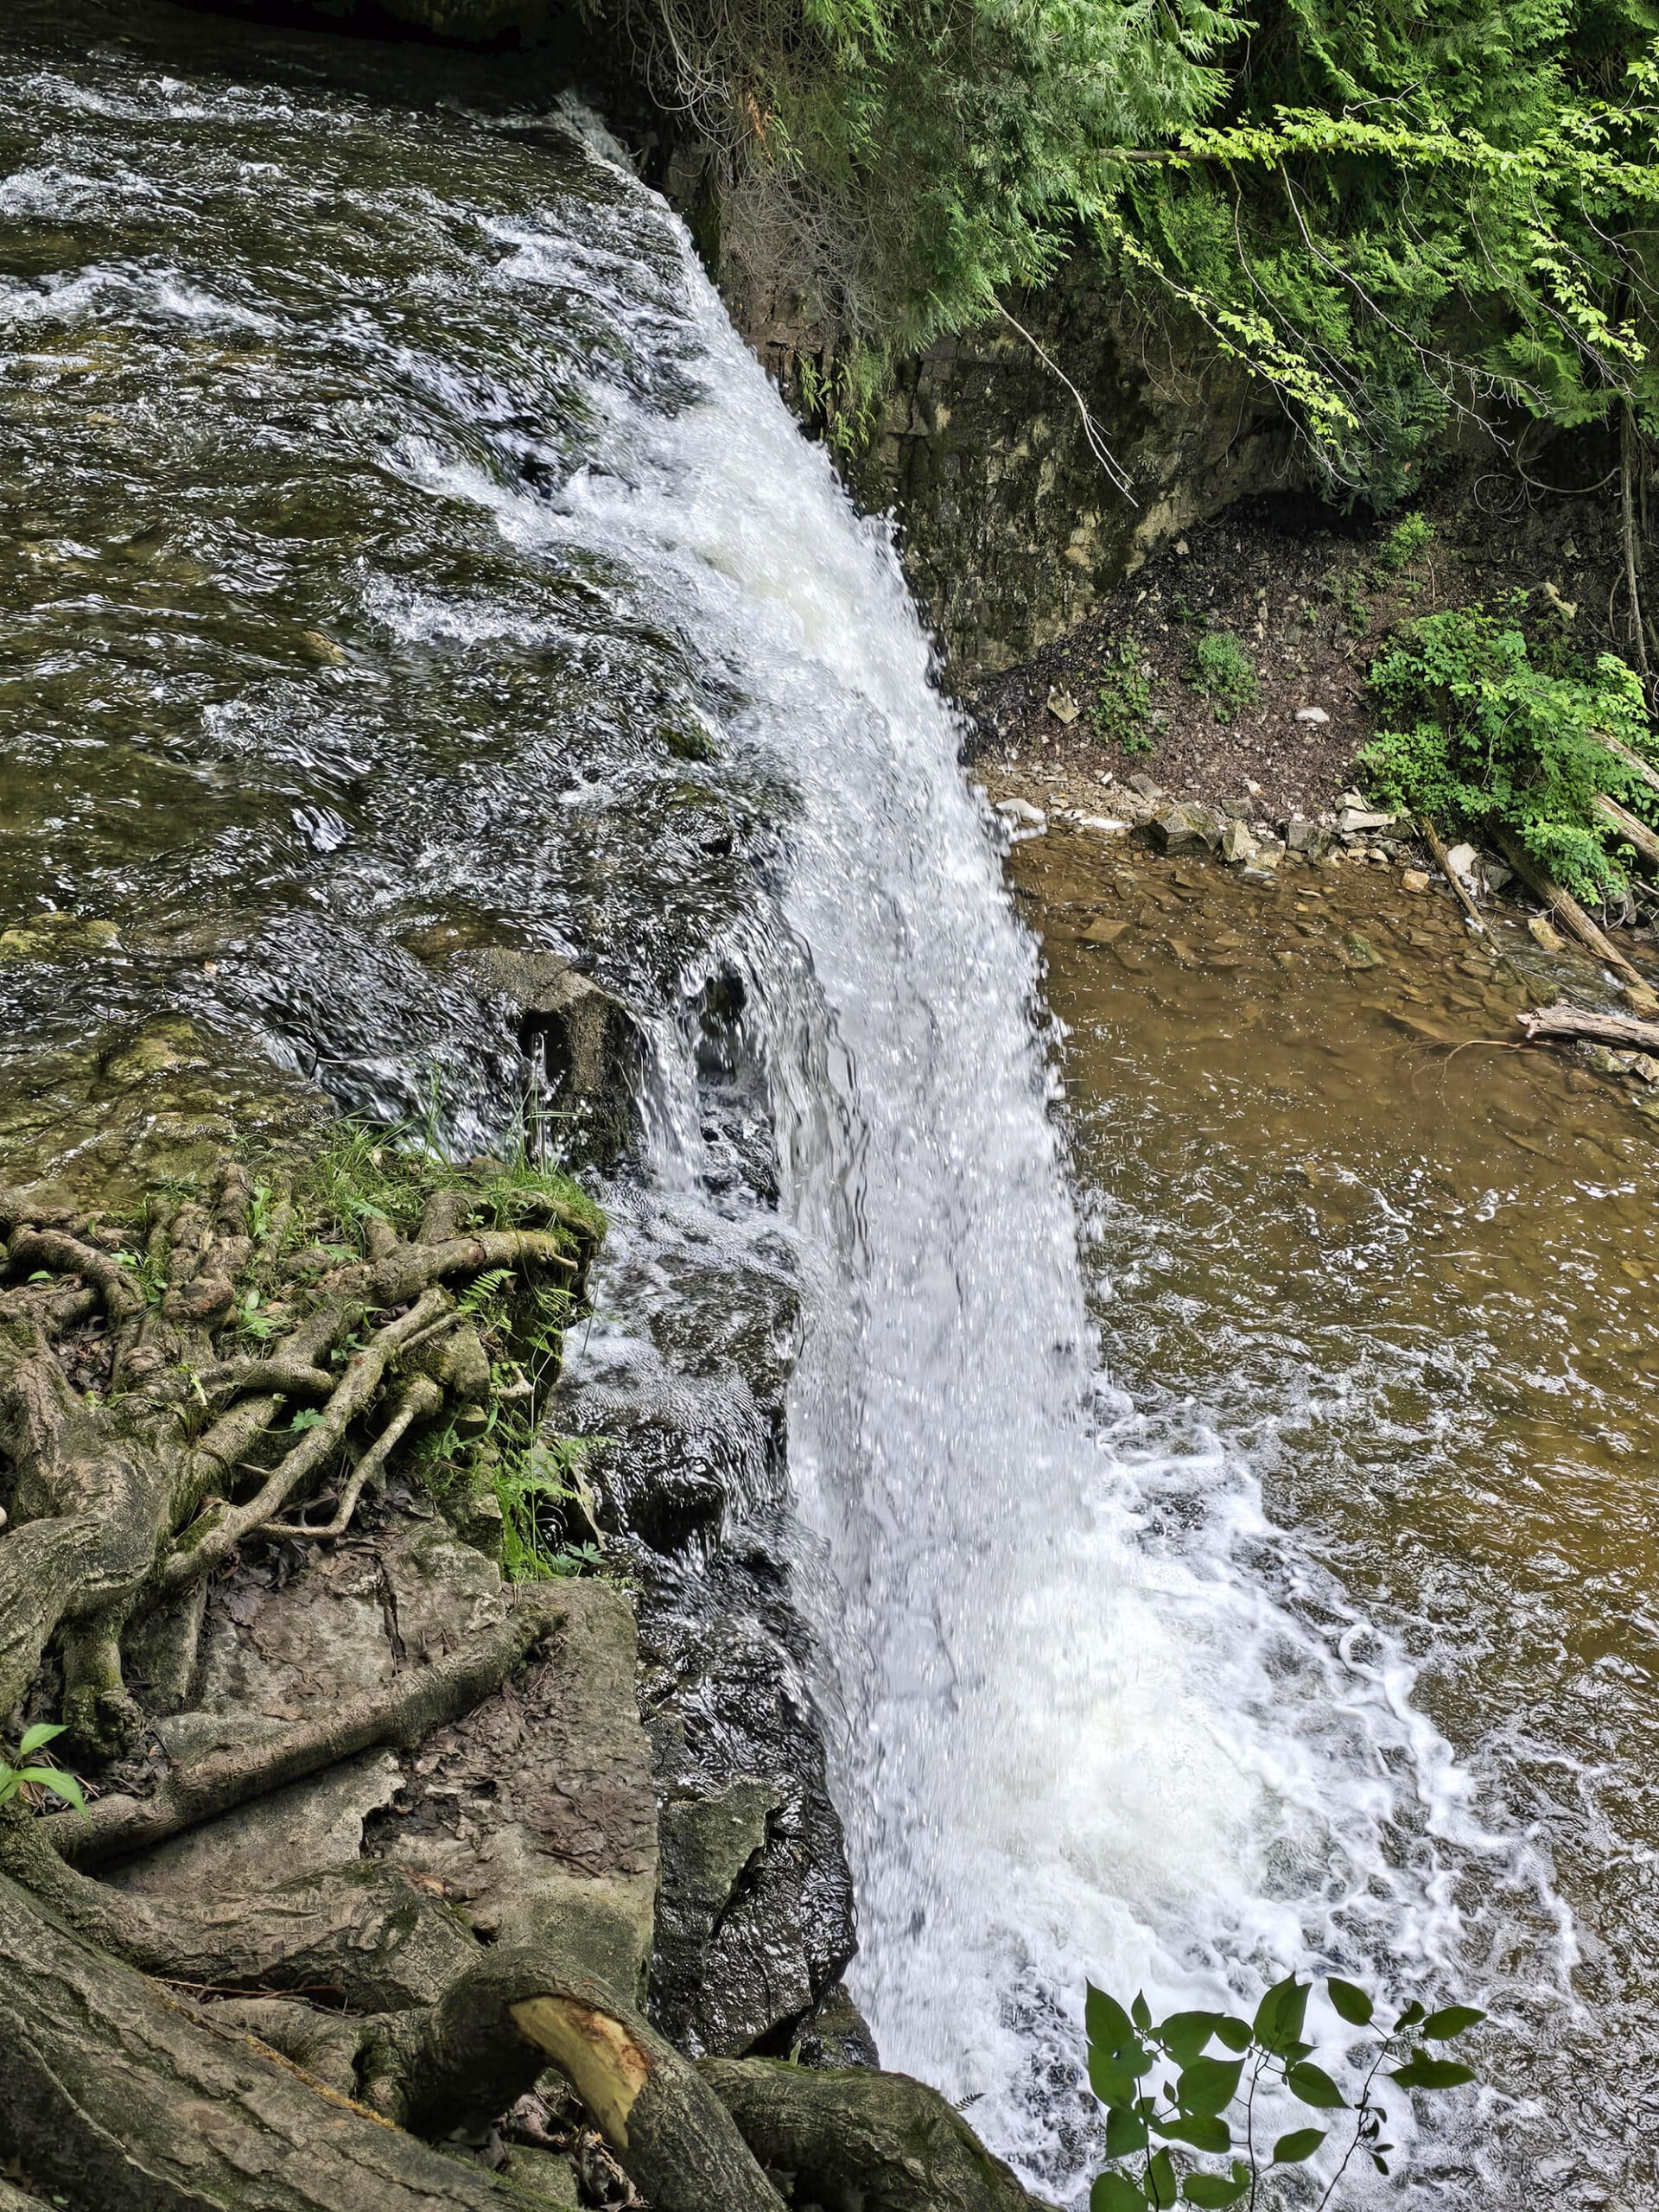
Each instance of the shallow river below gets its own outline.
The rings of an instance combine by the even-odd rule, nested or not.
[[[1139,1471],[1135,1514],[1148,1579],[1196,1613],[1215,1689],[1217,1770],[1265,1758],[1281,1807],[1283,1894],[1328,1900],[1331,1948],[1365,1950],[1364,1929],[1481,1991],[1495,2012],[1485,2068],[1514,2097],[1420,2152],[1428,2181],[1495,2205],[1659,2202],[1653,2120],[1659,1775],[1654,1764],[1656,1520],[1655,1128],[1608,1080],[1513,1041],[1522,986],[1473,947],[1448,898],[1407,895],[1380,869],[1295,867],[1273,888],[1080,834],[1023,841],[1010,862],[1019,904],[1042,938],[1103,1363],[1121,1397],[1103,1417],[1113,1455]],[[1516,918],[1497,938],[1521,969],[1544,965]],[[1268,1680],[1273,1708],[1253,1735],[1227,1729]],[[1325,1864],[1309,1864],[1312,1804],[1324,1807]],[[1170,1778],[1172,1820],[1191,1783]]]

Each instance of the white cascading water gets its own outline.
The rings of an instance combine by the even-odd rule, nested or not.
[[[985,2138],[1051,2192],[1071,2199],[1090,2171],[1076,2078],[1084,1977],[1169,2005],[1249,1997],[1287,1967],[1338,1962],[1385,1981],[1446,1959],[1458,1934],[1440,1846],[1483,1847],[1447,1746],[1411,1708],[1409,1671],[1381,1638],[1316,1635],[1236,1560],[1273,1545],[1250,1468],[1198,1427],[1177,1459],[1136,1452],[1130,1408],[1101,1377],[1036,1007],[1037,950],[1010,913],[990,822],[959,771],[959,726],[929,681],[930,652],[886,533],[860,518],[734,332],[673,218],[660,211],[683,255],[683,308],[613,304],[643,346],[668,345],[702,388],[697,403],[664,416],[607,381],[594,388],[599,459],[549,502],[449,463],[427,480],[487,505],[516,543],[585,544],[614,556],[742,697],[721,737],[799,795],[780,901],[788,943],[746,947],[784,1162],[784,1207],[800,1236],[814,1306],[790,1407],[791,1464],[834,1680],[834,1774],[857,1880],[862,1950],[851,1977],[887,2063],[964,2099]],[[566,241],[519,231],[505,282],[579,282]],[[695,1173],[697,1136],[693,1116],[664,1140],[664,1175]],[[1143,1527],[1154,1506],[1179,1497],[1178,1541]],[[690,1069],[667,1067],[664,1095],[690,1091]]]

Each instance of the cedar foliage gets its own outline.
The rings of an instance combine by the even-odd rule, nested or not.
[[[783,260],[837,342],[843,405],[855,415],[887,358],[985,321],[1007,288],[1041,283],[1083,239],[1128,296],[1194,322],[1271,385],[1307,439],[1331,488],[1388,505],[1410,486],[1418,451],[1456,415],[1503,399],[1554,425],[1598,422],[1630,407],[1643,428],[1656,401],[1650,365],[1657,10],[1649,0],[1272,0],[1251,12],[1242,0],[622,0],[622,23],[664,105],[683,112],[718,152],[737,220]]]

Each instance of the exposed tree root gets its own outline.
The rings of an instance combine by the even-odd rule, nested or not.
[[[557,1603],[532,1590],[524,1592],[506,1620],[471,1644],[430,1664],[405,1669],[389,1687],[336,1703],[315,1719],[297,1724],[276,1736],[238,1745],[176,1768],[149,1797],[112,1795],[96,1802],[83,1819],[58,1814],[45,1825],[67,1862],[88,1868],[130,1855],[366,1750],[382,1746],[413,1748],[435,1729],[462,1717],[493,1693],[556,1623]]]
[[[449,1172],[404,1186],[400,1209],[359,1204],[360,1252],[303,1237],[346,1234],[339,1204],[285,1198],[227,1167],[210,1199],[158,1205],[140,1243],[65,1209],[0,1193],[0,1745],[60,1689],[79,1753],[144,1756],[83,1815],[16,1802],[0,1812],[0,2157],[75,2212],[458,2212],[531,2202],[509,2183],[421,2139],[495,2121],[555,2068],[652,2212],[783,2212],[768,2167],[800,2178],[813,2203],[878,2212],[1022,2212],[1029,2201],[941,2099],[898,2077],[813,2075],[794,2067],[694,2068],[620,1993],[580,1965],[582,1925],[552,1904],[525,1918],[537,1940],[489,1947],[426,1878],[374,1859],[196,1892],[162,1868],[117,1886],[92,1872],[384,1746],[409,1751],[483,1702],[570,1617],[568,1583],[521,1585],[501,1615],[492,1583],[465,1643],[422,1664],[400,1646],[391,1680],[158,1770],[156,1732],[127,1683],[188,1682],[210,1582],[263,1544],[303,1553],[347,1535],[371,1491],[412,1448],[450,1453],[464,1428],[507,1421],[530,1440],[557,1360],[556,1325],[596,1240],[592,1219],[543,1177],[521,1175],[504,1195]]]
[[[0,2063],[0,2150],[16,2149],[32,2177],[79,2212],[475,2212],[525,2201],[480,2171],[448,2158],[278,2057],[239,2030],[219,2029],[207,2011],[130,1971],[75,1937],[46,1905],[0,1874],[0,1982],[6,1993],[3,2063]]]
[[[451,1187],[433,1193],[412,1242],[378,1219],[370,1255],[317,1270],[251,1231],[252,1192],[244,1170],[230,1166],[209,1207],[189,1202],[158,1212],[143,1254],[111,1248],[93,1224],[16,1194],[0,1194],[7,1268],[0,1300],[0,1450],[9,1471],[9,1530],[0,1546],[0,1715],[19,1704],[54,1637],[64,1637],[65,1714],[88,1747],[110,1751],[132,1744],[141,1719],[122,1682],[119,1638],[134,1611],[175,1597],[228,1563],[248,1540],[276,1530],[343,1459],[350,1465],[330,1520],[316,1529],[302,1518],[294,1532],[306,1537],[343,1534],[363,1493],[412,1428],[488,1385],[488,1360],[438,1357],[447,1338],[476,1338],[452,1286],[495,1274],[562,1283],[579,1273],[582,1252],[569,1206],[533,1192],[527,1203],[556,1226],[464,1230],[470,1194]],[[77,1389],[64,1362],[67,1351],[86,1351],[87,1299],[104,1319],[92,1347],[108,1364],[102,1389]],[[235,1341],[281,1319],[256,1357]],[[306,1419],[276,1427],[296,1400]]]

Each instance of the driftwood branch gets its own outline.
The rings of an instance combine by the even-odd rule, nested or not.
[[[1444,876],[1473,928],[1481,934],[1486,934],[1486,925],[1467,888],[1450,863],[1448,852],[1433,822],[1426,815],[1420,817],[1420,827],[1436,867]]]
[[[1595,810],[1605,823],[1635,849],[1650,865],[1659,866],[1659,834],[1609,796],[1599,794],[1595,802]]]
[[[1622,1015],[1599,1013],[1563,1005],[1525,1012],[1516,1018],[1529,1038],[1581,1039],[1659,1054],[1659,1023]]]
[[[1659,792],[1659,771],[1621,741],[1606,733],[1599,733],[1599,742],[1649,787]]]
[[[1498,844],[1518,877],[1574,938],[1618,975],[1625,984],[1633,1001],[1645,1011],[1659,1012],[1659,999],[1645,978],[1611,942],[1573,898],[1548,877],[1515,837],[1500,827],[1495,832]]]

